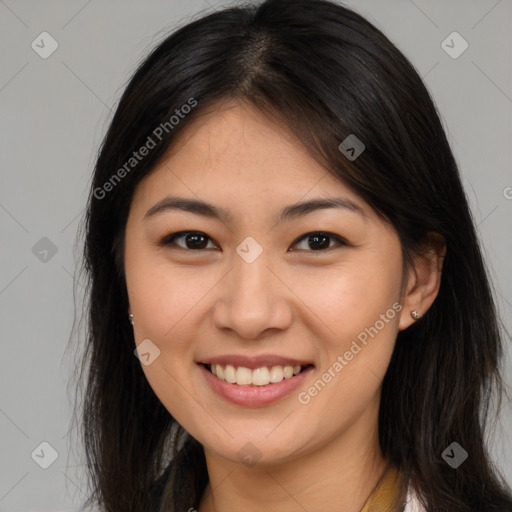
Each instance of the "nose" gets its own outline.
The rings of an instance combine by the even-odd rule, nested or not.
[[[219,288],[220,295],[214,306],[213,316],[214,324],[218,329],[234,331],[241,339],[253,340],[258,339],[266,335],[268,331],[283,330],[291,325],[293,314],[291,303],[288,296],[291,292],[275,272],[270,268],[264,251],[254,262],[248,263],[237,255],[234,259],[234,267],[223,280],[223,284]]]

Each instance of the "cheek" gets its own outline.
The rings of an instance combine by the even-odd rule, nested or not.
[[[389,327],[398,323],[398,316],[392,306],[399,298],[400,272],[400,259],[393,262],[374,259],[370,261],[340,266],[328,272],[303,273],[293,289],[319,321],[318,325],[323,325],[322,330],[325,334],[325,339],[330,350],[341,350],[362,332],[378,323],[379,330],[390,332]],[[382,327],[381,315],[385,315],[384,322],[386,327]]]
[[[171,272],[168,263],[156,261],[150,258],[134,257],[130,263],[134,266],[127,265],[127,284],[130,304],[134,313],[134,334],[137,345],[147,338],[158,347],[160,354],[150,365],[142,365],[142,369],[151,387],[162,403],[177,420],[190,423],[189,417],[191,405],[190,396],[184,389],[193,361],[192,346],[190,342],[190,333],[194,332],[194,325],[197,325],[197,318],[194,314],[204,295],[213,284],[198,279],[191,270],[177,267]]]
[[[401,272],[401,259],[388,252],[388,258],[379,257],[375,253],[366,258],[339,267],[333,272],[311,276],[301,281],[301,288],[298,292],[320,320],[315,331],[323,333],[319,341],[320,368],[318,378],[313,385],[314,389],[305,389],[304,401],[310,399],[319,410],[326,411],[326,421],[332,421],[334,425],[343,416],[347,421],[356,417],[375,399],[391,358],[396,338],[401,307],[398,302]]]
[[[134,315],[134,330],[137,343],[147,338],[154,342],[161,350],[161,360],[167,368],[176,368],[179,372],[185,371],[184,360],[191,364],[194,346],[190,342],[191,336],[204,321],[204,317],[208,312],[205,306],[209,293],[213,292],[222,275],[208,267],[173,265],[163,257],[156,258],[150,254],[141,253],[133,253],[126,265],[126,274],[129,299]]]
[[[129,290],[130,302],[137,320],[136,325],[144,330],[143,334],[147,337],[153,336],[156,340],[163,341],[166,335],[172,337],[173,330],[178,330],[180,325],[186,318],[187,314],[193,314],[194,307],[199,304],[209,287],[208,282],[201,281],[192,272],[183,270],[170,272],[166,265],[153,264],[150,270],[139,270],[130,283]]]
[[[300,293],[306,300],[307,305],[318,317],[316,333],[324,333],[318,340],[319,345],[320,367],[316,379],[301,391],[301,402],[322,416],[318,428],[327,429],[326,425],[331,425],[333,429],[346,427],[364,412],[368,406],[376,401],[381,383],[388,367],[395,343],[401,306],[398,302],[399,294],[400,275],[396,273],[400,263],[393,264],[350,267],[320,279],[304,280]]]

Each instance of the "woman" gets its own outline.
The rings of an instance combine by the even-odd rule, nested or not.
[[[93,487],[90,499],[106,511],[320,510],[369,511],[511,511],[511,492],[492,465],[483,440],[488,398],[500,385],[499,364],[502,346],[499,323],[469,208],[456,165],[431,98],[414,68],[382,33],[350,9],[322,0],[268,0],[260,5],[225,9],[192,22],[169,36],[141,64],[121,98],[98,157],[86,217],[85,268],[90,280],[89,344],[84,363],[89,369],[83,414],[83,433]]]

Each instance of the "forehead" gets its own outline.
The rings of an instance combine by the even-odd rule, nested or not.
[[[177,194],[235,208],[265,210],[273,209],[276,203],[288,204],[312,198],[342,196],[351,199],[370,214],[368,205],[345,185],[309,155],[301,143],[282,122],[269,118],[250,104],[231,101],[219,105],[190,122],[179,135],[163,159],[139,185],[133,202],[141,200],[146,204],[160,200],[166,194]]]
[[[250,103],[230,101],[220,104],[201,115],[186,126],[175,142],[167,155],[167,163],[175,163],[187,160],[194,164],[194,171],[215,169],[217,173],[232,173],[254,179],[272,176],[276,178],[286,172],[295,172],[297,177],[316,176],[317,179],[325,174],[326,170],[313,159],[285,124],[276,119],[270,119]]]

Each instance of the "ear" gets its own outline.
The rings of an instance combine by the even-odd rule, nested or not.
[[[421,245],[418,255],[414,256],[413,268],[409,268],[409,273],[403,294],[402,301],[403,308],[399,323],[399,330],[403,330],[410,326],[415,320],[411,315],[411,312],[416,310],[420,316],[425,315],[437,296],[440,287],[443,263],[446,252],[446,244],[444,238],[438,233],[430,232]]]

